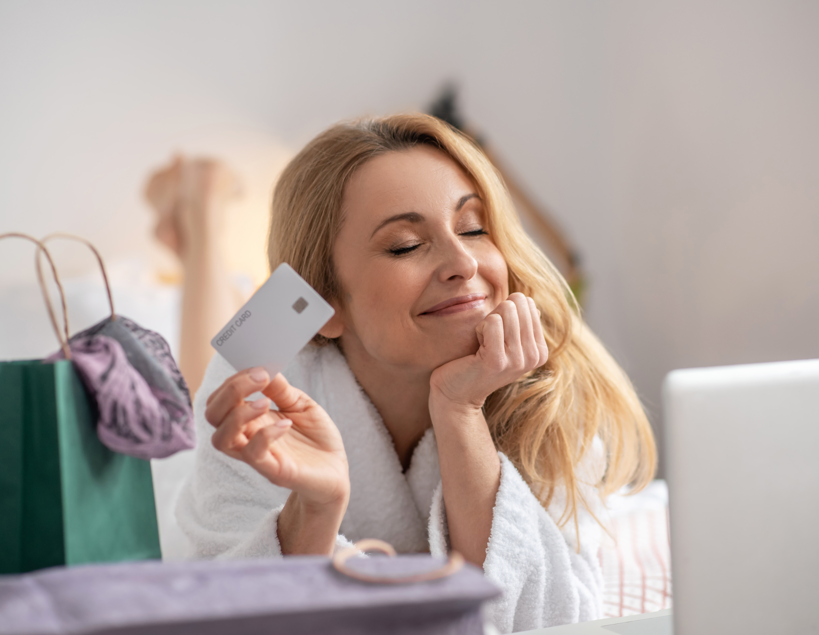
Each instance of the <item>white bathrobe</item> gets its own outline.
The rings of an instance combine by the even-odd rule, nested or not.
[[[426,552],[441,556],[448,552],[448,535],[434,431],[428,430],[413,453],[409,469],[404,474],[390,436],[373,404],[361,389],[340,351],[333,345],[320,348],[308,345],[284,373],[291,384],[303,390],[324,408],[340,430],[349,463],[351,490],[350,499],[337,540],[337,548],[365,538],[379,538],[393,545],[398,552]],[[602,576],[598,556],[602,532],[594,519],[585,511],[580,513],[581,551],[577,553],[574,523],[570,522],[561,530],[555,522],[563,510],[559,499],[546,512],[510,461],[500,452],[501,476],[484,567],[485,575],[503,589],[503,596],[486,606],[485,617],[503,633],[601,618]],[[214,449],[209,440],[214,430],[203,417],[208,396],[236,371],[222,358],[215,354],[193,403],[198,437],[195,468],[180,497],[176,512],[180,527],[192,542],[194,556],[202,558],[238,558],[282,555],[277,536],[277,519],[290,491],[274,485],[249,466]],[[580,468],[593,481],[602,471],[602,444],[596,444]],[[586,496],[597,496],[592,488]]]

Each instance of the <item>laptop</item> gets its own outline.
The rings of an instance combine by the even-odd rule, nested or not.
[[[731,634],[754,635],[819,633],[819,359],[672,371],[666,378],[663,389],[674,599],[674,610],[529,631],[546,635],[717,635]]]

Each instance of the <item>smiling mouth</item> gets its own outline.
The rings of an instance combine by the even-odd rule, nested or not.
[[[455,297],[435,305],[419,315],[434,315],[438,316],[467,311],[482,305],[487,297],[485,294],[470,294],[465,296]]]

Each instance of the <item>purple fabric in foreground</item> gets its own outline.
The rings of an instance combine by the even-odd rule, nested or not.
[[[31,574],[0,577],[0,634],[13,633],[23,635],[113,633],[121,635],[196,635],[276,633],[350,635],[354,634],[437,635],[483,635],[480,603],[499,595],[498,589],[470,564],[445,579],[413,584],[379,585],[358,582],[335,571],[326,557],[289,557],[238,561],[147,562],[48,569]],[[428,555],[405,555],[392,558],[376,557],[358,560],[358,566],[376,574],[401,576],[439,567],[442,562]]]
[[[140,327],[126,318],[118,316],[116,320],[107,319],[69,339],[74,366],[98,408],[97,435],[103,443],[113,451],[144,459],[163,458],[181,450],[194,447],[195,437],[189,392],[165,341],[159,334]],[[61,350],[44,361],[52,361],[63,357]]]

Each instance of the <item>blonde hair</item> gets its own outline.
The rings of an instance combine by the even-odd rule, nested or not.
[[[652,480],[656,465],[656,448],[650,424],[628,378],[581,319],[579,309],[564,278],[523,230],[509,194],[497,170],[473,141],[439,119],[417,113],[337,123],[314,139],[286,167],[275,188],[267,250],[271,269],[286,261],[326,299],[341,299],[341,290],[333,266],[333,244],[343,221],[342,201],[345,186],[354,172],[369,159],[385,153],[427,144],[447,154],[471,177],[486,208],[486,229],[507,262],[510,293],[518,291],[533,298],[541,313],[549,354],[548,363],[489,395],[483,410],[496,447],[511,460],[543,505],[548,508],[558,487],[565,486],[566,502],[560,525],[573,518],[577,532],[578,503],[591,511],[591,505],[585,500],[578,463],[590,449],[596,435],[605,446],[606,472],[594,475],[595,482],[586,484],[597,487],[603,497],[631,483],[637,492]],[[328,340],[317,336],[315,344],[326,344]]]

